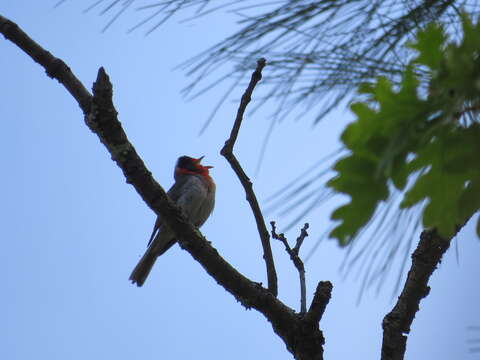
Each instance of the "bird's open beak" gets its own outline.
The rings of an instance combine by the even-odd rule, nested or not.
[[[200,163],[204,157],[204,156],[199,157],[201,158],[194,159],[195,163],[198,165],[202,166],[203,168],[210,169],[214,167],[212,166],[204,166],[200,164]]]

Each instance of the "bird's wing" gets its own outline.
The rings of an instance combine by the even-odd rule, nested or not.
[[[177,182],[168,190],[168,192],[167,193],[173,202],[176,202],[180,194],[179,188],[183,185]],[[158,232],[162,224],[162,220],[160,216],[158,216],[156,221],[151,235],[146,247],[150,246],[150,245]]]
[[[150,246],[151,243],[156,235],[162,224],[162,221],[160,216],[158,216],[156,221],[151,235],[149,240],[147,244],[147,247]]]
[[[183,184],[181,193],[177,200],[176,199],[176,204],[180,207],[188,219],[193,223],[197,223],[198,219],[197,219],[200,208],[205,200],[208,194],[208,189],[204,181],[198,176],[188,176]]]
[[[205,222],[212,212],[214,208],[215,204],[215,194],[216,188],[214,183],[210,181],[206,180],[207,188],[208,195],[202,203],[198,210],[198,214],[196,217],[196,222],[194,223],[197,227],[201,227]]]
[[[168,192],[168,194],[172,201],[176,203],[182,210],[188,219],[197,226],[200,226],[206,219],[211,211],[211,208],[206,215],[201,215],[201,210],[208,195],[208,188],[203,180],[198,176],[188,176],[176,182],[175,183]],[[160,216],[157,219],[147,246],[150,246],[153,240],[161,230],[162,220]],[[213,208],[213,203],[211,207]]]

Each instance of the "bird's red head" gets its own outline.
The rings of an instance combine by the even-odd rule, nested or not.
[[[186,156],[181,156],[177,161],[175,169],[175,177],[178,175],[201,175],[210,178],[209,173],[209,169],[214,167],[212,166],[204,166],[200,163],[204,156],[198,158],[194,158]]]

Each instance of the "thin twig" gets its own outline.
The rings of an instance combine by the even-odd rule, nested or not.
[[[306,312],[306,289],[305,270],[303,262],[299,256],[299,251],[305,237],[308,236],[307,230],[309,226],[307,222],[301,230],[301,234],[297,239],[295,247],[292,249],[289,244],[283,233],[279,234],[276,232],[276,228],[275,221],[270,222],[272,228],[271,232],[272,238],[281,241],[284,245],[286,250],[299,273],[300,285],[300,313],[305,314]]]
[[[419,243],[416,249],[412,255],[412,264],[407,276],[403,289],[392,311],[385,316],[382,324],[383,330],[383,338],[381,360],[403,360],[406,349],[407,334],[409,334],[411,325],[418,310],[421,299],[427,296],[430,292],[430,288],[427,284],[430,277],[441,261],[443,254],[448,250],[452,238],[446,240],[440,236],[435,229],[430,230],[425,230],[421,233]],[[457,232],[458,232],[462,226],[457,226]]]
[[[304,240],[308,235],[307,231],[309,227],[309,223],[305,223],[303,229],[302,227],[301,232],[298,238],[297,237],[295,248],[294,246],[293,250],[298,256],[300,248],[303,243]]]
[[[232,128],[230,136],[225,143],[225,144],[221,151],[223,156],[225,156],[224,152],[227,153],[233,153],[233,148],[236,142],[245,111],[247,106],[251,100],[252,93],[257,84],[262,78],[262,71],[266,64],[266,60],[264,58],[260,58],[257,62],[257,66],[255,70],[252,74],[250,82],[247,88],[242,96],[241,101],[239,106],[234,124]]]
[[[226,141],[220,153],[226,158],[239,179],[245,191],[247,200],[249,203],[253,213],[263,248],[263,255],[266,265],[268,284],[268,288],[275,297],[278,293],[277,277],[270,243],[270,237],[257,199],[253,190],[253,186],[251,181],[244,171],[239,162],[233,153],[233,149],[237,138],[246,108],[251,99],[252,94],[255,87],[262,77],[262,70],[267,62],[264,58],[259,58],[256,69],[253,73],[249,84],[241,99],[234,124],[231,131],[230,136]]]

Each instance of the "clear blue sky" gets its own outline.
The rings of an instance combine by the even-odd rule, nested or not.
[[[155,217],[124,178],[99,141],[84,125],[80,109],[63,87],[46,76],[44,70],[2,36],[0,43],[0,101],[2,172],[0,179],[2,246],[0,253],[0,271],[3,275],[0,302],[0,359],[117,359],[292,359],[263,316],[254,311],[247,311],[209,277],[189,255],[176,246],[160,259],[143,289],[129,284],[128,275],[144,250]],[[114,85],[114,100],[126,133],[157,179],[166,189],[171,185],[174,162],[179,155],[206,156],[204,162],[216,167],[211,171],[218,185],[216,210],[201,230],[227,260],[254,281],[266,281],[260,245],[245,197],[234,174],[219,153],[234,118],[241,89],[233,93],[204,135],[198,136],[199,130],[225,89],[221,87],[189,103],[179,93],[189,80],[173,67],[236,30],[233,15],[218,14],[197,22],[179,23],[177,17],[146,38],[141,31],[126,35],[126,31],[142,14],[123,18],[104,34],[100,31],[108,19],[94,13],[82,14],[83,6],[72,0],[53,10],[54,1],[2,0],[0,13],[16,22],[42,46],[65,61],[89,89],[100,65],[105,67]],[[467,339],[480,336],[465,329],[469,325],[480,325],[479,243],[470,224],[462,231],[431,280],[432,294],[422,302],[408,341],[407,359],[474,359],[480,356],[468,352]],[[307,265],[309,301],[317,280],[331,280],[334,284],[333,296],[321,324],[326,340],[325,359],[379,359],[381,339],[381,319],[392,308],[391,286],[397,274],[389,276],[386,289],[378,294],[367,292],[359,306],[356,302],[360,283],[353,275],[344,280],[338,270],[345,253],[332,242],[323,242]],[[247,172],[252,175],[259,198],[263,200],[324,154],[335,148],[339,131],[352,116],[344,111],[313,129],[308,118],[301,122],[285,121],[276,128],[259,175],[254,176],[261,145],[269,124],[267,117],[272,108],[247,116],[236,151]],[[279,275],[281,300],[298,309],[298,285],[296,272],[279,244],[273,244]],[[320,209],[304,218],[311,223],[311,237],[305,245],[307,252],[328,224],[329,209]],[[287,233],[293,240],[296,230]],[[275,217],[279,224],[288,220]]]

